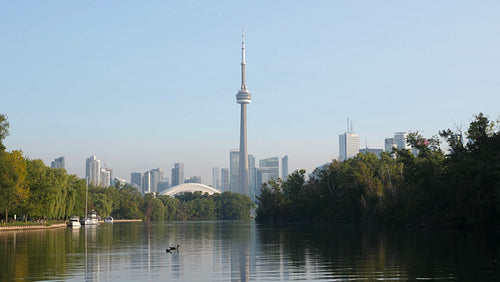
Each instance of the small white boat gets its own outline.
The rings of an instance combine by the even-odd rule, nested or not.
[[[109,216],[105,218],[104,222],[109,223],[113,223],[114,220],[112,216]]]
[[[77,228],[81,227],[80,220],[78,216],[72,216],[67,223],[67,227]]]
[[[82,225],[98,225],[98,215],[96,211],[91,211],[87,216],[87,217],[82,219],[81,222]]]

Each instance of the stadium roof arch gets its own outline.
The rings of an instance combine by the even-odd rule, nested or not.
[[[159,193],[159,195],[164,195],[173,196],[177,194],[186,192],[190,192],[194,193],[195,192],[200,191],[203,193],[207,193],[210,195],[222,192],[219,190],[203,184],[195,183],[184,183],[186,184],[181,184],[170,188]]]

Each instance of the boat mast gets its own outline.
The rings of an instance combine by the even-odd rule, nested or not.
[[[87,196],[88,192],[88,183],[89,177],[87,177],[86,186],[86,201],[85,212],[84,217],[86,218],[88,214],[87,208],[87,204],[88,198],[87,200],[88,194]]]

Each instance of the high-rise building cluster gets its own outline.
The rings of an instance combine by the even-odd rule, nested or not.
[[[115,181],[116,181],[113,177],[113,170],[105,165],[101,167],[101,162],[96,156],[92,156],[86,159],[86,180],[88,185],[107,187],[114,185]]]
[[[385,138],[384,145],[384,149],[377,149],[365,147],[366,148],[360,148],[360,138],[358,134],[352,131],[352,122],[349,128],[349,119],[348,122],[348,130],[344,133],[339,136],[339,161],[344,161],[355,156],[359,153],[374,153],[378,158],[382,152],[390,152],[394,149],[401,150],[405,149],[411,150],[414,155],[418,153],[417,149],[410,146],[407,141],[407,132],[395,132],[393,137]]]
[[[51,168],[55,168],[57,169],[61,168],[65,168],[65,159],[62,155],[61,157],[54,159],[51,163]]]
[[[184,177],[184,163],[175,163],[173,168],[171,170],[171,183],[169,182],[169,178],[164,176],[163,170],[159,169],[161,168],[152,169],[143,173],[139,172],[132,172],[130,176],[131,181],[131,185],[138,189],[142,194],[153,193],[160,193],[174,186],[180,185],[186,183],[201,183],[201,176],[191,176],[187,178]]]
[[[131,184],[134,187],[143,194],[154,193],[159,193],[169,188],[170,187],[169,183],[169,179],[165,177],[162,169],[158,168],[154,168],[145,172],[133,172],[130,174]]]
[[[277,157],[272,157],[259,160],[257,168],[256,165],[255,158],[252,154],[248,154],[249,186],[248,196],[255,201],[256,197],[260,195],[260,189],[262,184],[272,179],[277,180],[280,176],[280,159]],[[222,191],[227,191],[244,194],[239,188],[238,184],[240,180],[239,151],[234,149],[230,151],[229,159],[230,167],[220,169],[221,173],[221,178],[222,180],[220,186],[215,186],[213,187],[219,189]],[[288,156],[284,156],[281,160],[281,178],[285,180],[288,176]],[[213,168],[213,170],[218,170],[218,168]]]

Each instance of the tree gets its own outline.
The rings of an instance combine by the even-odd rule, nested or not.
[[[484,115],[480,112],[470,124],[467,133],[467,143],[462,150],[451,150],[450,157],[447,161],[447,178],[449,186],[453,196],[452,214],[452,219],[456,225],[466,226],[498,224],[498,219],[500,215],[500,131],[498,128],[498,123],[491,121]],[[442,131],[441,136],[447,139],[452,148],[461,147],[452,141],[457,134],[448,129],[447,131]]]
[[[142,203],[141,209],[144,215],[144,220],[148,222],[151,221],[162,221],[164,220],[165,212],[165,208],[160,200],[155,198],[153,193],[149,193],[145,195],[143,205]]]
[[[260,196],[257,196],[258,206],[256,212],[256,220],[263,222],[272,222],[287,221],[289,220],[287,210],[288,212],[288,204],[289,200],[285,197],[282,191],[281,183],[281,179],[276,180],[271,180],[266,183],[262,184]]]
[[[112,210],[112,200],[108,198],[107,194],[102,193],[98,193],[94,198],[94,207],[97,212],[103,217],[110,215]]]
[[[163,195],[158,197],[158,198],[163,204],[165,208],[165,220],[175,220],[177,217],[177,212],[179,205],[179,200],[175,198],[173,198],[167,195]]]
[[[3,143],[3,141],[9,134],[9,123],[7,120],[7,116],[2,114],[0,114],[0,151],[4,151],[6,148]]]
[[[237,193],[234,193],[226,191],[221,194],[215,194],[212,196],[214,200],[216,208],[217,219],[225,220],[229,220],[246,219],[250,218],[250,210],[255,206],[248,196]]]
[[[9,153],[8,153],[0,149],[0,206],[1,210],[5,210],[5,220],[8,221],[8,211],[12,206],[13,201],[14,203],[16,191],[16,187],[18,176],[14,167],[11,161],[9,161]]]

